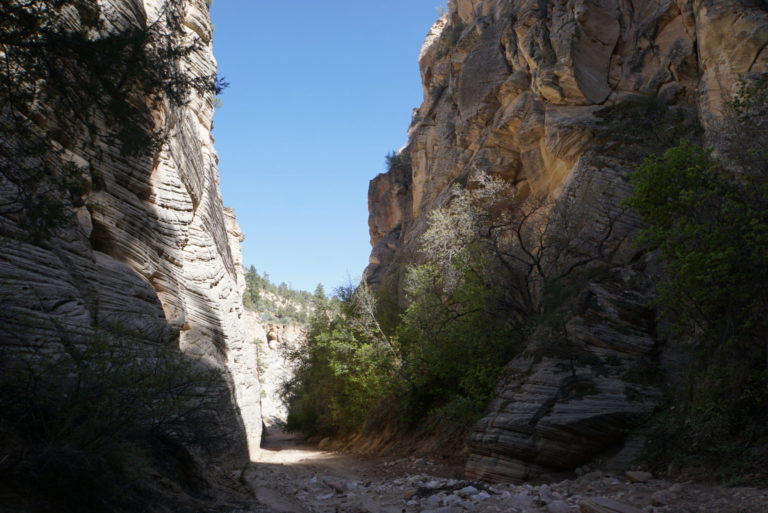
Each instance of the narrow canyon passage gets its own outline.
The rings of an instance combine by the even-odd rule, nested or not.
[[[768,0],[565,1],[441,0],[436,13],[431,2],[228,2],[209,0],[0,0],[0,513],[768,513],[768,105]]]

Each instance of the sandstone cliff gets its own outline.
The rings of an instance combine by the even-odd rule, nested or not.
[[[768,70],[768,13],[762,3],[736,0],[670,0],[654,2],[615,0],[522,1],[490,0],[452,0],[447,13],[432,28],[418,58],[424,86],[424,102],[414,113],[407,144],[397,165],[371,182],[369,201],[372,253],[366,279],[396,291],[402,265],[420,260],[417,237],[426,229],[427,214],[450,200],[449,187],[485,173],[515,183],[517,195],[542,194],[556,201],[566,218],[582,218],[580,238],[602,232],[606,221],[600,212],[606,205],[616,208],[629,191],[625,176],[634,163],[629,152],[617,151],[623,135],[599,133],[607,109],[654,97],[684,118],[696,118],[710,138],[741,78]],[[631,378],[663,353],[663,341],[658,339],[652,311],[645,306],[653,295],[653,261],[638,256],[627,242],[638,225],[635,217],[623,214],[610,234],[617,247],[609,260],[612,272],[587,284],[578,294],[581,306],[564,323],[566,336],[591,362],[575,362],[552,354],[520,356],[508,364],[495,399],[470,437],[469,476],[495,480],[519,480],[571,470],[610,450],[620,450],[623,437],[641,415],[652,410],[660,391],[651,383]],[[629,115],[621,129],[648,141],[659,135]]]
[[[244,286],[240,248],[241,234],[233,212],[222,207],[216,157],[212,138],[213,92],[195,85],[197,78],[214,76],[217,68],[211,52],[212,29],[206,0],[112,0],[105,2],[74,2],[56,17],[77,37],[84,37],[84,43],[108,41],[111,34],[122,34],[119,43],[149,29],[159,31],[158,40],[172,36],[175,47],[166,52],[175,59],[167,71],[190,90],[183,101],[174,102],[163,92],[154,98],[140,88],[132,92],[126,105],[144,114],[142,130],[131,124],[121,139],[158,141],[157,145],[128,152],[108,134],[119,133],[120,121],[98,110],[70,114],[54,105],[40,104],[38,115],[3,92],[3,116],[30,115],[23,123],[28,130],[45,138],[49,144],[46,155],[29,156],[47,162],[53,176],[75,168],[76,195],[63,202],[51,230],[40,237],[30,237],[30,220],[35,214],[16,207],[19,199],[36,185],[14,180],[13,169],[5,166],[0,193],[3,204],[0,219],[0,275],[3,360],[59,352],[65,339],[83,347],[101,332],[125,332],[150,354],[157,348],[172,347],[219,370],[220,380],[208,393],[218,394],[217,431],[222,438],[211,450],[221,456],[253,458],[259,449],[261,422],[255,348],[244,339],[242,293]],[[49,92],[50,103],[77,93],[95,94],[79,79],[76,59],[53,61],[54,71],[62,73],[73,90]],[[103,65],[106,74],[115,62],[100,63],[92,52],[84,57],[92,66]],[[170,8],[179,14],[179,26],[163,26]],[[8,152],[4,145],[3,166],[16,165]],[[106,54],[113,49],[105,43],[101,49]],[[118,58],[129,58],[130,46]]]

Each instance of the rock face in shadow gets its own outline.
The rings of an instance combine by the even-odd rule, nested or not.
[[[504,370],[495,399],[491,401],[485,416],[475,427],[468,440],[471,455],[465,468],[469,477],[491,481],[520,481],[569,471],[591,460],[594,456],[620,445],[625,434],[652,411],[660,395],[653,378],[656,344],[653,338],[653,312],[645,306],[651,298],[652,282],[644,275],[646,270],[642,264],[620,268],[589,283],[574,300],[580,304],[576,314],[566,320],[560,334],[553,338],[541,329],[532,335],[533,340],[526,354],[511,361]]]
[[[77,177],[82,187],[80,196],[62,215],[57,226],[43,241],[28,238],[29,229],[13,210],[4,209],[0,218],[0,260],[2,352],[7,359],[61,350],[61,341],[66,338],[85,345],[99,331],[126,331],[149,348],[171,346],[220,370],[221,381],[210,391],[219,405],[218,417],[211,425],[224,441],[211,450],[219,456],[239,460],[256,455],[260,441],[261,422],[255,347],[246,343],[242,324],[244,283],[240,250],[242,236],[232,211],[223,207],[212,135],[213,92],[193,88],[183,105],[144,98],[139,90],[133,100],[153,105],[151,130],[164,135],[163,143],[147,155],[129,156],[115,143],[92,132],[80,133],[81,140],[62,142],[65,151],[51,155],[55,166],[74,161],[83,172]],[[217,68],[211,52],[212,29],[206,0],[186,0],[178,4],[182,14],[183,41],[193,49],[182,57],[177,68],[189,78],[214,75]],[[132,27],[144,29],[160,17],[166,3],[161,0],[110,0],[100,3],[104,34]],[[19,190],[4,179],[0,193],[3,202],[14,202]],[[53,127],[66,127],[71,120],[57,118],[44,120],[47,136],[55,138]],[[68,11],[74,28],[78,26],[78,13]],[[96,119],[95,128],[105,121]]]
[[[659,2],[632,2],[628,0],[554,1],[452,0],[447,13],[431,28],[419,57],[425,100],[414,113],[405,150],[410,169],[394,168],[371,181],[369,197],[372,252],[366,276],[369,281],[397,294],[402,288],[400,271],[406,263],[419,262],[418,236],[426,230],[428,213],[449,201],[451,184],[465,184],[481,172],[513,182],[520,197],[534,192],[554,200],[564,217],[584,219],[579,237],[594,237],[604,229],[600,209],[617,209],[630,191],[626,176],[637,162],[629,152],[616,151],[623,143],[599,133],[599,118],[605,110],[652,99],[699,122],[707,139],[715,139],[715,130],[742,78],[768,70],[768,13],[762,4],[732,0],[667,0]],[[579,355],[566,358],[544,344],[542,350],[510,361],[496,398],[470,438],[469,476],[494,480],[521,480],[572,469],[620,442],[641,414],[652,410],[659,392],[655,387],[632,382],[630,376],[661,352],[647,303],[653,295],[653,282],[640,285],[633,276],[654,274],[638,267],[638,255],[629,243],[640,223],[630,212],[617,221],[611,236],[622,242],[608,260],[612,275],[591,280],[579,293],[590,296],[581,313],[562,319],[567,329],[560,337],[561,345],[578,348]],[[630,117],[622,129],[627,133],[639,130]],[[540,334],[533,334],[527,344],[538,348]]]

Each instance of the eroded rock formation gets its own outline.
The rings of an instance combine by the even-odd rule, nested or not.
[[[183,353],[221,370],[218,428],[227,440],[219,449],[233,457],[254,456],[259,449],[261,422],[255,348],[244,340],[242,293],[244,286],[240,248],[241,234],[233,212],[223,207],[212,135],[213,92],[193,87],[182,105],[143,97],[140,90],[132,101],[153,106],[151,131],[163,134],[162,144],[148,155],[130,156],[112,140],[93,133],[81,133],[79,141],[62,141],[63,152],[52,156],[62,164],[74,161],[83,172],[77,177],[83,186],[74,210],[65,211],[53,232],[42,241],[29,240],[28,228],[14,210],[5,208],[0,219],[0,267],[3,356],[54,350],[64,337],[83,344],[98,331],[120,329],[150,346],[177,346]],[[176,68],[189,79],[214,75],[217,67],[211,52],[212,29],[206,0],[188,0],[173,3],[182,15],[183,43],[192,50],[183,54]],[[169,5],[163,0],[112,0],[99,2],[104,34],[130,28],[142,30],[159,20]],[[39,123],[49,137],[55,137],[55,127],[66,127],[70,119],[52,118]],[[0,192],[3,201],[14,202],[20,190],[5,179]],[[75,29],[90,11],[67,10]],[[94,127],[106,121],[97,119]]]
[[[396,289],[401,264],[419,260],[418,237],[426,228],[427,213],[450,200],[449,187],[485,173],[514,182],[518,195],[542,194],[556,200],[569,217],[584,217],[582,232],[600,232],[606,225],[599,212],[606,202],[616,207],[628,193],[626,174],[636,162],[614,150],[621,142],[599,133],[598,118],[604,108],[653,98],[699,121],[709,138],[738,88],[740,78],[768,70],[768,14],[763,3],[738,0],[674,0],[639,2],[626,0],[564,1],[451,0],[448,13],[433,25],[419,57],[425,102],[414,112],[405,154],[411,162],[373,179],[369,194],[372,251],[367,280]],[[653,285],[642,281],[653,274],[651,260],[638,259],[631,245],[622,242],[610,258],[611,274],[592,281],[580,293],[584,305],[565,321],[566,337],[591,363],[546,352],[518,357],[508,365],[496,398],[470,438],[469,476],[495,480],[518,480],[575,468],[618,443],[640,414],[651,411],[659,394],[657,388],[634,381],[630,377],[660,351],[652,314],[645,306],[653,293]],[[616,241],[630,240],[638,221],[630,214],[622,216],[612,234]],[[622,130],[639,130],[629,119]]]

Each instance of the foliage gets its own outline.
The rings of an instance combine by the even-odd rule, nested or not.
[[[396,397],[401,407],[401,420],[424,425],[424,421],[448,430],[466,429],[476,420],[491,397],[502,367],[521,350],[523,341],[536,318],[559,307],[545,291],[579,282],[575,278],[609,257],[617,242],[611,235],[622,209],[605,210],[600,229],[587,236],[586,222],[576,214],[565,218],[553,203],[541,198],[516,198],[508,183],[480,174],[466,187],[454,187],[445,206],[430,213],[428,229],[420,236],[421,250],[425,263],[408,267],[404,281],[405,296],[399,317],[393,320],[394,307],[385,301],[383,313],[376,299],[387,295],[380,289],[375,296],[364,282],[355,289],[342,289],[338,312],[318,311],[312,325],[309,344],[299,359],[301,370],[298,378],[288,386],[292,428],[300,430],[327,432],[360,428],[366,412],[383,399]],[[349,399],[356,393],[347,387],[353,381],[338,370],[355,367],[362,380],[354,382],[362,396]],[[594,203],[597,211],[602,209],[601,200]],[[369,347],[379,348],[371,354]]]
[[[467,413],[479,414],[491,396],[502,367],[522,349],[523,342],[534,326],[547,318],[562,318],[561,304],[567,296],[551,291],[584,286],[583,276],[589,276],[609,259],[620,241],[615,237],[614,228],[624,210],[612,207],[609,198],[598,197],[592,207],[600,213],[601,228],[595,230],[588,219],[572,211],[567,217],[560,206],[541,196],[518,197],[506,182],[479,173],[464,189],[455,185],[448,205],[429,214],[429,227],[421,237],[422,251],[429,263],[411,268],[406,283],[407,303],[398,334],[404,352],[405,374],[413,400],[411,412],[438,410],[451,403],[447,411],[456,411],[456,405],[474,405]],[[567,344],[568,335],[558,332],[557,345]]]
[[[368,413],[387,392],[397,363],[393,344],[381,331],[375,319],[369,292],[364,285],[356,290],[350,287],[338,289],[339,302],[329,302],[315,312],[305,345],[290,355],[296,366],[295,377],[285,385],[283,396],[289,407],[287,430],[323,435],[350,432],[361,427]]]
[[[303,325],[308,324],[311,317],[312,312],[318,303],[326,299],[322,286],[320,284],[313,295],[308,292],[291,289],[287,284],[283,283],[276,285],[270,281],[269,275],[265,273],[260,275],[252,265],[245,273],[246,287],[244,294],[244,306],[249,309],[261,313],[265,320],[284,323],[293,323]]]
[[[738,91],[730,105],[730,111],[720,128],[718,146],[719,151],[730,166],[745,174],[751,179],[768,176],[768,74],[763,74],[748,80],[742,77]]]
[[[200,447],[223,442],[214,440],[210,424],[216,421],[217,398],[227,391],[217,372],[167,347],[155,346],[117,327],[75,340],[65,333],[58,344],[52,344],[22,360],[4,352],[0,367],[0,407],[4,411],[0,426],[0,491],[14,491],[36,501],[49,502],[61,511],[142,511],[151,491],[142,489],[140,477],[153,462],[153,454],[165,453],[165,467],[172,468],[174,461],[186,461],[187,472],[195,473],[194,459],[188,451],[189,443]]]
[[[410,171],[412,165],[410,152],[407,148],[399,151],[392,151],[385,156],[385,160],[387,171],[399,170]]]
[[[447,43],[448,47],[453,47],[457,44],[460,39],[463,32],[466,27],[465,23],[461,21],[456,21],[458,22],[450,23],[444,28],[442,36]]]
[[[499,300],[502,295],[502,287],[491,287],[467,268],[462,274],[452,273],[446,276],[434,264],[410,267],[407,279],[407,306],[397,332],[403,357],[404,403],[406,419],[414,422],[433,412],[444,418],[447,413],[453,414],[455,420],[474,422],[485,407],[496,384],[500,370],[514,354],[520,343],[519,329],[504,312]],[[460,405],[466,409],[459,411]]]
[[[695,117],[687,110],[681,107],[670,107],[658,97],[650,96],[620,102],[598,110],[594,115],[598,120],[595,140],[600,144],[601,154],[619,158],[635,164],[650,155],[658,154],[682,140],[696,141],[701,135],[702,130]]]
[[[755,185],[747,187],[730,177],[711,158],[707,151],[688,142],[669,150],[663,156],[646,160],[631,177],[636,189],[630,203],[650,226],[641,233],[640,240],[663,252],[668,277],[662,288],[664,302],[672,307],[681,321],[692,323],[692,330],[707,332],[722,343],[731,340],[746,344],[763,326],[766,302],[765,287],[768,277],[763,264],[768,254],[768,189]]]
[[[17,218],[19,224],[30,227],[28,238],[39,243],[61,224],[71,206],[79,206],[89,172],[93,173],[103,155],[98,151],[86,151],[78,145],[97,149],[103,144],[119,148],[124,158],[151,159],[166,137],[153,115],[160,107],[184,105],[192,90],[217,95],[227,84],[215,76],[193,76],[182,64],[182,59],[201,47],[202,41],[186,42],[183,30],[184,3],[179,0],[167,0],[156,20],[127,23],[95,0],[32,0],[0,3],[0,173],[0,184],[10,192],[0,208],[0,214]],[[99,186],[98,179],[91,176],[95,186]],[[75,156],[82,153],[88,161]]]
[[[768,417],[768,346],[766,312],[768,308],[768,272],[764,263],[768,260],[768,185],[750,178],[761,174],[761,169],[747,168],[748,175],[734,175],[708,151],[690,143],[684,142],[659,156],[646,159],[631,177],[635,189],[629,203],[649,226],[640,233],[640,241],[650,248],[659,250],[665,263],[666,277],[660,285],[659,304],[691,343],[692,364],[686,387],[670,398],[676,409],[657,419],[653,432],[657,459],[662,457],[660,451],[669,450],[682,457],[699,457],[711,465],[722,465],[725,457],[733,458],[767,435],[765,427]],[[760,111],[763,107],[752,103],[765,98],[764,92],[743,88],[735,103],[736,113]],[[743,152],[750,154],[752,146],[747,139]],[[736,163],[744,172],[743,161]]]

